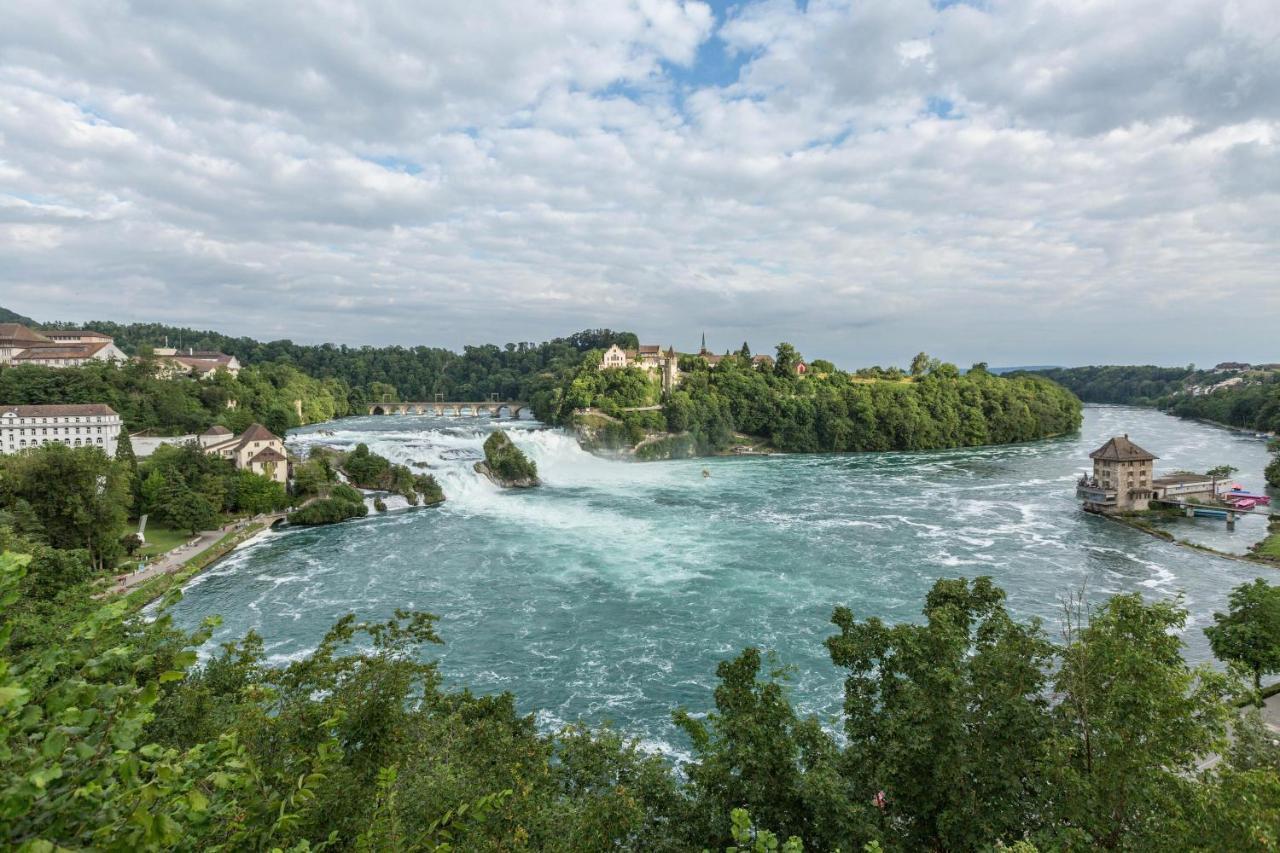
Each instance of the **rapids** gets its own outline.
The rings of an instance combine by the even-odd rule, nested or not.
[[[1105,437],[1123,432],[1160,457],[1157,471],[1235,465],[1242,485],[1259,490],[1267,453],[1260,439],[1144,409],[1088,406],[1081,435],[1031,444],[935,452],[707,459],[653,463],[612,462],[585,454],[570,435],[527,421],[501,423],[538,465],[543,488],[502,491],[471,470],[493,421],[402,416],[352,418],[296,430],[287,439],[296,454],[317,443],[349,448],[360,442],[399,463],[430,466],[449,499],[440,508],[409,510],[396,498],[390,513],[329,527],[272,531],[247,544],[191,582],[174,614],[189,628],[213,612],[225,620],[206,651],[253,628],[263,635],[273,663],[305,656],[333,620],[348,612],[376,621],[403,607],[436,612],[445,646],[428,649],[451,684],[483,692],[509,691],[547,727],[574,720],[611,721],[652,748],[677,755],[684,746],[669,717],[678,705],[699,713],[710,708],[716,663],[749,644],[772,650],[791,670],[793,699],[800,708],[829,720],[841,707],[841,677],[822,649],[834,604],[894,621],[915,619],[935,577],[988,574],[1006,589],[1015,616],[1043,618],[1055,638],[1062,597],[1082,587],[1093,600],[1126,590],[1159,597],[1182,594],[1191,614],[1185,634],[1190,660],[1209,659],[1202,631],[1233,586],[1269,570],[1191,551],[1079,511],[1073,482]],[[1238,553],[1264,534],[1261,519],[1246,519],[1230,534],[1219,520],[1178,521],[1174,534]]]

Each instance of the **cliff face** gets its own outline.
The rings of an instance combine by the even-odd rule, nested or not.
[[[503,430],[497,430],[484,443],[485,460],[475,464],[474,469],[498,485],[505,488],[527,488],[540,485],[537,472],[536,464],[527,458],[524,453],[518,449]]]

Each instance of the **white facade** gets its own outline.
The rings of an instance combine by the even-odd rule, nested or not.
[[[104,404],[80,405],[16,406],[0,407],[0,453],[14,453],[51,442],[57,442],[73,447],[97,447],[110,456],[114,456],[122,423],[120,416]]]

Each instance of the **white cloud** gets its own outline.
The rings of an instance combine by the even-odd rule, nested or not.
[[[1237,346],[1263,359],[1280,299],[1273,274],[1280,260],[1280,90],[1277,18],[1262,2],[996,2],[938,10],[924,0],[750,2],[718,23],[704,3],[658,0],[420,5],[388,2],[130,7],[120,3],[14,4],[0,42],[0,304],[48,318],[157,319],[295,339],[449,344],[541,338],[600,323],[690,345],[705,326],[717,347],[789,338],[810,353],[852,363],[898,360],[924,346],[957,360],[1206,360]],[[743,65],[734,83],[706,85],[700,50],[715,38]]]

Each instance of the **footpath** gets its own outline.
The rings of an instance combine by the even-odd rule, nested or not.
[[[107,594],[124,594],[156,578],[168,575],[174,575],[198,562],[202,556],[220,546],[237,544],[262,529],[268,529],[285,516],[283,512],[261,515],[231,523],[218,528],[202,532],[187,542],[156,558],[142,570],[120,575],[108,590]]]

